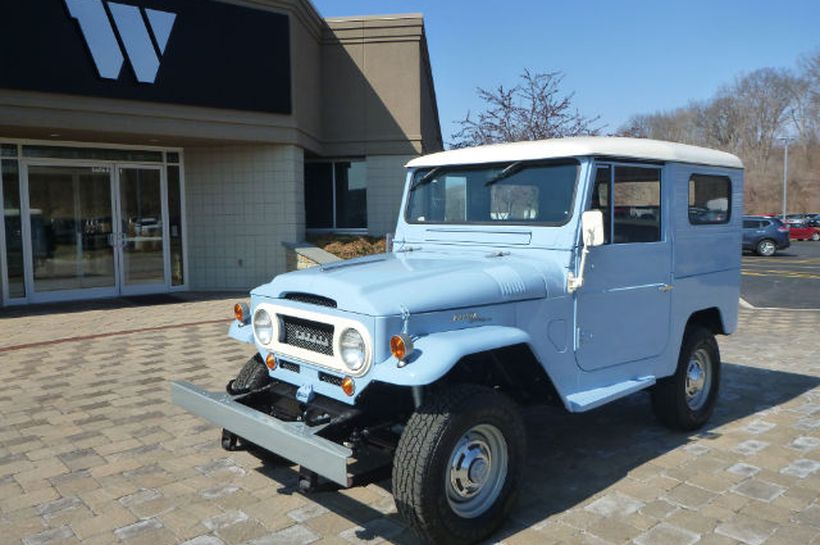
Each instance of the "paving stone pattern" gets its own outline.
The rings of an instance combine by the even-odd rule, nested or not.
[[[221,451],[217,429],[169,404],[168,381],[180,378],[219,390],[253,350],[226,337],[226,323],[212,323],[230,313],[230,299],[155,306],[0,316],[0,498],[0,543],[4,544],[260,545],[416,543],[397,515],[387,482],[336,492],[323,492],[307,497],[296,492],[295,470],[259,453]],[[531,409],[525,414],[531,432],[526,477],[512,516],[493,541],[505,544],[768,545],[820,544],[820,345],[820,312],[743,310],[737,335],[719,339],[724,361],[722,397],[710,426],[691,435],[668,432],[654,421],[645,392],[587,414],[568,415],[554,409]],[[94,333],[95,338],[70,340]],[[42,339],[63,341],[44,345]]]

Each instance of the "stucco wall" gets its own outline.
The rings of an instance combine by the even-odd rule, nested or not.
[[[248,289],[268,281],[275,275],[286,270],[286,251],[281,242],[296,242],[304,239],[304,203],[303,150],[297,146],[283,145],[234,145],[227,146],[185,149],[189,271],[191,289]]]
[[[419,14],[377,17],[356,17],[328,19],[322,43],[323,94],[322,98],[323,126],[323,153],[327,156],[344,156],[417,154],[422,151],[421,116],[421,101],[418,91],[421,87],[421,45],[423,38],[423,19]]]

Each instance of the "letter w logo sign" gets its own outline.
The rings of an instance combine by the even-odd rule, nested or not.
[[[142,83],[154,83],[169,38],[176,18],[176,13],[167,12],[114,2],[99,0],[64,0],[72,18],[76,19],[95,64],[100,77],[115,80],[119,78],[124,58],[121,42],[138,81]]]

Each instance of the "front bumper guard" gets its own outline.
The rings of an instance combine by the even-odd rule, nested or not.
[[[171,399],[174,404],[223,428],[244,439],[293,462],[344,487],[352,486],[352,478],[348,471],[348,463],[353,455],[352,450],[317,435],[323,426],[308,427],[304,422],[285,422],[237,402],[237,396],[211,392],[185,381],[174,381],[171,385]]]

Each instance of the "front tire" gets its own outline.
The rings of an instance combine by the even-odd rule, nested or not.
[[[719,391],[721,368],[719,349],[715,338],[711,331],[699,325],[687,326],[685,331],[676,372],[672,376],[659,380],[651,393],[652,405],[656,417],[667,427],[678,430],[687,431],[698,429],[708,421],[714,409]]]
[[[258,389],[268,384],[271,380],[266,366],[259,354],[256,354],[245,363],[234,381],[232,382],[231,387],[235,392],[244,392]]]
[[[757,244],[756,249],[756,253],[761,256],[768,257],[773,256],[776,251],[776,246],[775,242],[769,239],[763,239]]]
[[[227,387],[228,392],[232,394],[243,394],[263,387],[272,381],[266,367],[259,354],[256,354],[245,363],[236,378],[229,383]],[[224,450],[229,451],[234,451],[239,450],[240,446],[239,439],[246,446],[251,443],[227,430],[223,429],[221,437],[221,445]]]
[[[498,529],[512,507],[525,459],[525,430],[518,407],[503,394],[490,388],[474,385],[458,385],[432,393],[410,418],[401,437],[395,454],[393,472],[393,491],[398,511],[424,542],[466,545],[486,538]]]
[[[819,241],[820,241],[820,233],[816,232],[811,236],[811,240],[816,242]]]

